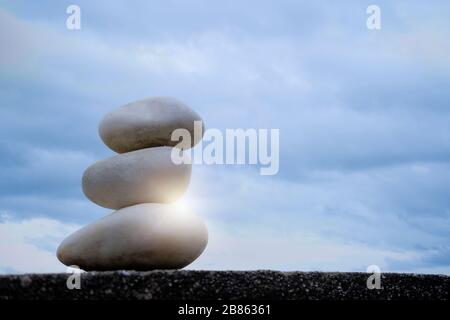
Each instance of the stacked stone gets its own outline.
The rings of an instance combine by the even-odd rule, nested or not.
[[[180,101],[170,98],[150,98],[125,105],[107,114],[102,121],[99,128],[100,137],[107,146],[120,154],[93,164],[85,171],[82,181],[83,191],[89,199],[100,206],[116,210],[103,218],[84,227],[66,238],[60,245],[57,251],[58,259],[66,265],[75,265],[85,270],[114,270],[125,269],[134,270],[175,269],[182,268],[195,260],[203,251],[206,246],[208,238],[207,229],[201,218],[190,212],[180,212],[170,204],[181,196],[187,189],[191,174],[191,164],[175,164],[171,158],[172,149],[178,142],[170,140],[173,130],[181,128],[187,129],[194,138],[194,121],[201,121],[200,117],[192,110]],[[191,147],[200,141],[201,137],[196,141],[192,141]]]

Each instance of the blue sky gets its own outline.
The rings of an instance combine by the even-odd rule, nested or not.
[[[450,36],[449,3],[445,1],[320,1],[245,1],[239,2],[205,1],[89,1],[0,1],[0,227],[0,272],[49,272],[66,270],[55,258],[56,246],[68,233],[110,212],[88,201],[82,193],[80,183],[83,172],[89,165],[114,153],[102,144],[97,132],[98,124],[105,113],[128,102],[151,96],[173,96],[187,103],[203,117],[207,128],[280,128],[280,172],[274,176],[260,176],[257,168],[249,166],[194,166],[190,188],[184,200],[206,220],[210,235],[208,247],[202,256],[189,267],[196,269],[251,269],[363,271],[371,264],[379,265],[382,271],[439,273],[450,274]],[[66,7],[73,3],[80,5],[82,29],[77,31],[66,30]],[[381,7],[382,29],[377,31],[366,29],[366,8],[371,3]]]

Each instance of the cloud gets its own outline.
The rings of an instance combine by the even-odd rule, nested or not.
[[[10,164],[7,170],[0,172],[0,191],[2,195],[24,195],[39,194],[65,196],[72,196],[80,193],[80,178],[84,169],[95,161],[95,158],[89,156],[83,153],[70,150],[52,150],[29,147],[21,148],[22,154],[15,150],[13,154],[7,152],[6,158],[10,160],[18,159],[18,161]]]
[[[364,271],[369,264],[376,264],[386,271],[413,271],[417,268],[434,267],[449,271],[448,267],[447,252],[450,248],[448,230],[449,219],[448,212],[441,209],[447,207],[447,198],[425,190],[444,189],[433,176],[440,175],[445,186],[448,167],[439,165],[426,167],[411,166],[389,167],[369,171],[345,172],[312,172],[301,181],[295,182],[258,176],[257,170],[218,170],[214,168],[194,167],[194,175],[186,198],[190,199],[189,206],[205,218],[210,229],[210,241],[205,258],[194,265],[195,268],[217,268],[221,265],[234,269],[278,268],[284,270],[313,270]]]
[[[81,185],[81,178],[84,170],[96,161],[95,158],[80,151],[70,150],[54,150],[18,145],[11,149],[5,148],[0,152],[3,156],[2,170],[0,172],[0,210],[20,218],[47,217],[55,219],[78,223],[92,219],[108,211],[89,202],[83,195]]]
[[[385,272],[392,271],[392,261],[400,262],[409,265],[418,259],[417,253],[413,251],[384,249],[358,243],[341,243],[327,240],[309,232],[304,232],[281,234],[268,226],[262,229],[260,225],[254,228],[242,228],[238,226],[230,230],[229,226],[222,226],[209,223],[210,237],[208,246],[204,254],[188,268],[197,269],[252,270],[259,269],[271,269],[287,271],[344,271],[365,272],[368,266],[376,264]]]
[[[57,220],[42,218],[35,218],[20,220],[15,220],[3,213],[0,225],[0,272],[17,273],[32,273],[55,272],[61,272],[66,269],[57,259],[55,254],[57,246],[62,239],[70,233],[76,230],[79,226],[71,224],[65,224]]]

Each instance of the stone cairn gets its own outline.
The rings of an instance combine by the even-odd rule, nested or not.
[[[187,189],[191,174],[191,164],[175,164],[171,158],[171,152],[178,142],[170,140],[174,129],[187,129],[194,138],[194,121],[201,121],[200,117],[186,105],[175,99],[158,97],[134,102],[121,107],[107,114],[102,121],[99,128],[100,137],[107,146],[120,154],[93,164],[85,171],[82,181],[83,192],[93,202],[103,207],[117,210],[102,218],[84,227],[67,237],[60,245],[57,251],[57,257],[64,264],[70,266],[75,265],[84,270],[114,270],[125,269],[132,270],[177,269],[182,268],[194,261],[203,252],[208,240],[207,228],[200,217],[190,212],[181,212],[170,203],[179,198]],[[200,141],[201,137],[196,141],[191,141],[190,148]]]

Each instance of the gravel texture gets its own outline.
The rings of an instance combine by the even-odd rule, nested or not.
[[[228,300],[239,299],[262,300],[268,299],[273,300],[449,300],[450,277],[441,275],[402,274],[386,273],[381,275],[381,289],[367,290],[366,282],[369,274],[363,273],[286,272],[270,271],[183,271],[155,271],[143,272],[127,271],[105,272],[89,272],[81,274],[81,289],[68,290],[66,283],[69,274],[43,274],[9,275],[0,276],[0,300],[109,300],[113,299],[140,300]]]

